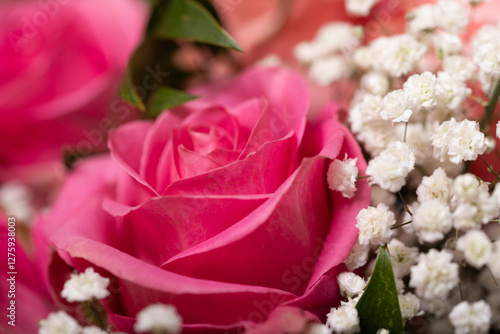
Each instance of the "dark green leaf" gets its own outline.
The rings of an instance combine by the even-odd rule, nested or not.
[[[389,330],[391,334],[405,333],[398,299],[398,295],[391,263],[391,260],[387,245],[379,248],[375,267],[369,282],[362,296],[356,306],[360,320],[361,333],[375,333],[382,328]]]
[[[136,90],[132,79],[132,75],[128,72],[123,84],[122,85],[120,93],[120,97],[125,100],[139,108],[141,111],[145,112],[146,110],[145,106],[140,96],[138,95]]]
[[[162,111],[178,106],[184,103],[192,100],[198,98],[198,96],[191,95],[181,91],[171,88],[162,86],[153,92],[151,99],[149,104],[148,102],[148,108],[147,113],[148,117],[155,117],[159,115]]]
[[[172,0],[163,17],[157,29],[157,36],[164,38],[183,38],[205,43],[233,49],[243,51],[238,45],[218,23],[208,11],[199,3],[193,0]]]

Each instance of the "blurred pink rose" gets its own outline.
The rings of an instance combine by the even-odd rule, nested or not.
[[[51,310],[51,302],[43,287],[35,262],[24,249],[21,235],[23,234],[22,227],[16,219],[6,217],[0,211],[0,218],[3,223],[0,226],[0,246],[4,251],[4,256],[1,263],[4,269],[0,273],[0,288],[4,294],[1,299],[0,306],[5,313],[0,325],[0,333],[16,334],[37,333],[38,321],[46,317]],[[13,270],[9,269],[9,264],[14,265]]]
[[[351,201],[328,189],[325,173],[332,158],[346,154],[359,159],[358,166],[363,175],[366,165],[359,146],[345,127],[336,120],[336,106],[325,106],[320,118],[306,122],[309,100],[307,86],[299,76],[279,68],[252,68],[233,80],[194,89],[193,93],[205,96],[174,111],[167,111],[155,121],[138,121],[127,124],[112,132],[109,143],[112,158],[105,156],[84,160],[69,177],[51,213],[38,225],[57,252],[53,254],[49,273],[51,289],[58,295],[70,266],[80,270],[92,265],[117,284],[107,300],[113,323],[122,330],[130,332],[136,312],[152,302],[174,303],[183,319],[185,333],[233,332],[262,323],[279,306],[291,306],[305,310],[306,318],[324,317],[330,308],[340,301],[335,276],[346,268],[342,265],[357,237],[355,217],[360,209],[368,205],[370,197],[368,183],[360,182],[355,196]],[[278,317],[262,328],[275,328],[285,311],[275,313]],[[46,259],[39,259],[40,263],[50,262]]]
[[[93,149],[104,148],[105,134],[114,121],[124,121],[130,114],[129,110],[111,101],[131,53],[140,40],[147,15],[147,8],[141,0],[80,1],[58,0],[24,1],[13,0],[0,2],[0,181],[14,177],[23,178],[27,175],[33,176],[33,171],[40,172],[42,165],[51,169],[51,162],[61,160],[63,148],[80,145],[84,155]],[[91,137],[92,131],[99,131],[102,139],[98,140],[97,136]]]

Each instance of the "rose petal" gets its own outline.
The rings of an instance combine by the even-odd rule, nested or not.
[[[193,90],[193,94],[205,96],[204,98],[188,103],[185,107],[194,110],[216,104],[220,104],[231,107],[235,107],[244,101],[257,97],[261,97],[267,101],[268,118],[267,128],[259,131],[267,130],[272,132],[275,139],[286,134],[290,131],[294,131],[299,142],[301,142],[306,122],[306,117],[310,102],[307,86],[302,77],[288,70],[280,68],[253,67],[245,71],[234,80],[200,87]]]
[[[319,320],[314,315],[299,308],[283,306],[274,310],[269,316],[267,321],[246,332],[248,334],[275,334],[298,333],[305,333],[309,322],[318,322]]]
[[[147,182],[141,174],[141,164],[145,141],[150,130],[153,126],[153,123],[149,121],[136,121],[124,125],[110,132],[108,144],[109,148],[111,151],[111,157],[124,169],[139,182],[149,188],[154,192],[156,192],[154,188]]]
[[[350,199],[344,198],[340,192],[331,192],[332,200],[332,210],[333,214],[330,231],[327,237],[319,259],[309,283],[308,288],[315,284],[317,280],[332,268],[338,265],[346,259],[357,238],[359,231],[355,226],[358,212],[369,205],[370,201],[370,188],[368,184],[365,180],[361,180],[356,183],[357,189],[354,197]],[[349,131],[339,122],[332,121],[323,123],[321,130],[325,139],[328,143],[321,152],[320,154],[332,159],[336,156],[344,157],[347,152],[348,158],[358,158],[357,165],[359,171],[359,175],[364,175],[366,168],[366,163],[358,143]],[[344,138],[341,151],[335,155],[331,155],[337,150],[337,138],[339,133],[343,134]]]
[[[129,234],[133,236],[132,241],[135,257],[159,266],[173,256],[202,242],[220,233],[242,219],[265,201],[269,197],[265,195],[247,196],[230,197],[216,196],[166,196],[152,199],[130,212],[125,218],[124,224]]]
[[[191,178],[179,180],[170,185],[165,191],[163,195],[221,195],[266,194],[274,192],[288,176],[293,162],[292,158],[293,154],[296,150],[296,140],[291,133],[283,139],[264,144],[256,153],[248,156],[243,160],[237,161],[206,174],[196,176]]]
[[[325,180],[325,159],[306,159],[295,173],[284,182],[268,201],[242,220],[210,239],[186,250],[165,262],[163,268],[192,277],[244,284],[268,286],[301,295],[307,285],[328,230],[331,213],[328,202],[328,192]]]

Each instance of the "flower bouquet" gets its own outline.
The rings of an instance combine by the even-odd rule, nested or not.
[[[500,185],[500,114],[497,107],[500,96],[500,8],[495,0],[327,0],[323,1],[167,0],[25,0],[0,2],[1,69],[0,88],[0,240],[4,261],[0,273],[3,315],[0,332],[17,334],[176,333],[324,334],[333,333],[500,333]]]

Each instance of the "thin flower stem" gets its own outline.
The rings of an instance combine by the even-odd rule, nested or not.
[[[392,229],[390,230],[394,229],[407,225],[413,222],[412,220],[398,225],[396,225],[390,228]]]
[[[460,282],[458,284],[461,298],[463,302],[465,300],[464,297],[462,289],[462,286]]]
[[[403,204],[404,208],[405,211],[411,216],[413,215],[406,203],[400,191],[398,191],[398,193],[399,197]]]
[[[484,132],[489,125],[495,109],[496,109],[497,104],[500,97],[500,79],[497,83],[490,100],[488,104],[485,108],[485,113],[480,123],[480,129]]]
[[[488,265],[485,265],[485,266],[494,282],[495,286],[498,286],[498,284],[495,278]]]
[[[404,136],[403,141],[406,142],[407,133],[408,123],[408,122],[405,123]]]
[[[367,176],[358,176],[357,175],[356,180],[360,180],[369,178],[368,174]]]
[[[488,168],[486,169],[490,172],[497,178],[498,178],[498,174],[495,172],[493,168],[487,161],[484,157],[484,156],[480,154],[479,156],[480,156],[483,161],[484,161]]]

